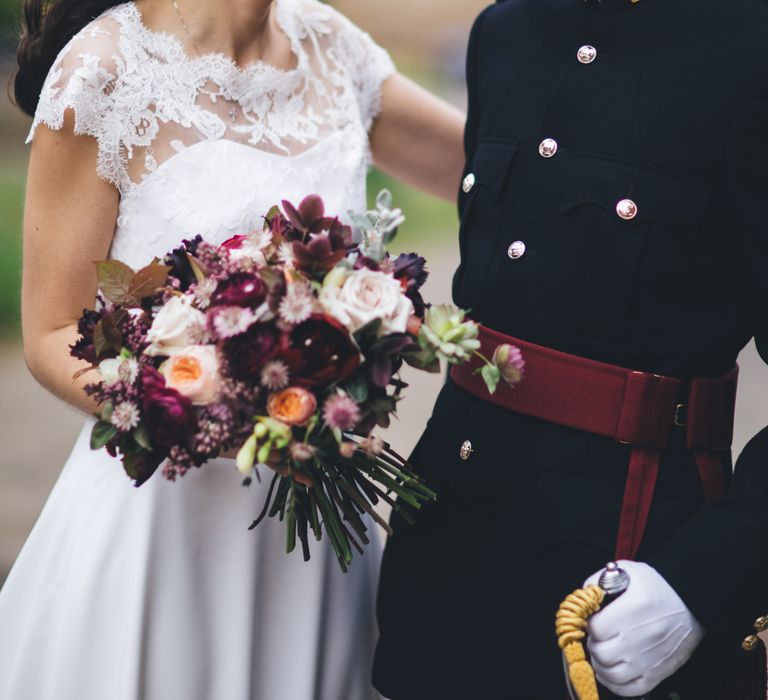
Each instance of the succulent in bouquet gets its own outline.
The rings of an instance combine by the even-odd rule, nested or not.
[[[116,259],[97,263],[100,291],[96,310],[84,310],[72,354],[98,372],[98,379],[85,388],[99,405],[90,445],[120,459],[128,476],[140,487],[158,471],[172,481],[222,455],[233,455],[247,485],[263,464],[274,470],[263,509],[251,527],[270,516],[286,522],[288,552],[300,543],[305,559],[310,558],[310,532],[318,541],[325,530],[343,569],[368,541],[366,515],[389,529],[374,507],[382,500],[410,519],[413,510],[437,496],[392,447],[376,436],[376,430],[388,427],[407,386],[400,374],[404,364],[435,373],[443,363],[460,364],[479,356],[478,326],[458,308],[428,305],[420,293],[427,278],[426,261],[415,253],[392,256],[387,250],[404,218],[384,191],[371,212],[349,215],[361,241],[354,242],[352,228],[326,213],[322,199],[312,195],[296,206],[286,201],[266,215],[264,229],[233,237],[217,247],[197,237],[136,272]],[[522,377],[523,361],[517,348],[501,345],[491,358],[484,358],[480,371],[492,393],[501,380],[513,385]]]

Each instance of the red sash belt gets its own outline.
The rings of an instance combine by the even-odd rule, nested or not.
[[[719,451],[731,448],[738,368],[719,378],[693,380],[689,382],[650,373],[634,371],[557,351],[513,338],[480,326],[481,350],[488,358],[498,344],[509,343],[521,349],[525,362],[525,379],[513,389],[502,382],[493,396],[489,394],[482,379],[474,372],[480,365],[480,360],[451,368],[451,376],[458,386],[477,397],[506,409],[572,428],[609,437],[632,447],[616,549],[616,559],[635,559],[645,531],[658,475],[662,449],[668,445],[674,428],[685,428],[687,447],[694,452],[707,501],[714,502],[724,495],[726,484],[725,468]]]

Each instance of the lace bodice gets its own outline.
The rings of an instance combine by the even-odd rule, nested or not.
[[[388,55],[367,35],[332,8],[314,0],[275,0],[276,21],[290,41],[296,67],[283,71],[260,61],[241,68],[223,54],[212,53],[190,58],[177,36],[148,29],[133,1],[111,8],[79,32],[60,53],[45,83],[29,139],[39,124],[60,130],[68,108],[74,112],[75,133],[93,136],[98,142],[98,174],[120,190],[120,208],[111,255],[136,266],[198,232],[214,243],[261,226],[261,217],[282,198],[297,200],[311,193],[321,194],[334,214],[365,207],[365,176],[370,163],[368,132],[379,111],[381,84],[395,70]]]

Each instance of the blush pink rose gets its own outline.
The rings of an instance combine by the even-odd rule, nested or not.
[[[191,346],[180,350],[161,365],[160,372],[165,378],[167,386],[174,389],[187,398],[195,405],[207,405],[217,400],[221,391],[220,365],[216,346]]]

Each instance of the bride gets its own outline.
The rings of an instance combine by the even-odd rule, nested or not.
[[[400,179],[452,200],[463,164],[461,143],[463,116],[397,74],[386,52],[335,10],[314,0],[139,0],[122,4],[100,0],[25,0],[26,31],[20,45],[15,92],[19,106],[34,117],[24,230],[23,325],[27,364],[40,383],[63,400],[90,413],[94,407],[82,390],[88,378],[72,381],[81,364],[68,356],[82,308],[92,308],[97,290],[93,261],[112,256],[135,268],[199,233],[213,243],[262,226],[262,217],[276,201],[320,194],[331,212],[364,209],[366,172],[371,162]],[[231,460],[219,459],[173,485],[157,477],[136,491],[115,460],[89,449],[90,423],[84,429],[0,596],[0,700],[364,700],[376,697],[369,680],[373,641],[373,600],[379,553],[373,546],[344,576],[328,546],[317,546],[310,563],[285,554],[282,524],[268,521],[251,533],[246,529],[264,498],[262,485],[243,488]]]

